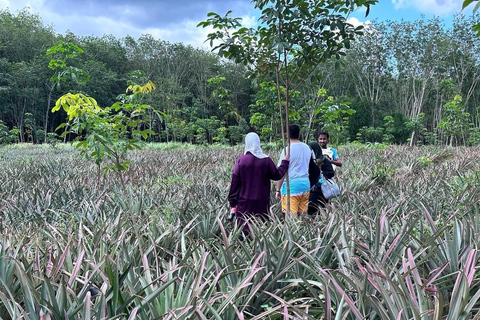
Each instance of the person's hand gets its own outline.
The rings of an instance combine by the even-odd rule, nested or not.
[[[227,218],[228,221],[233,221],[234,217],[235,219],[236,212],[236,210],[237,212],[236,207],[233,208],[232,209],[231,207],[230,212]]]
[[[286,154],[282,160],[290,161],[290,155],[287,154],[287,156]]]
[[[281,200],[281,195],[280,191],[276,191],[275,193],[275,197],[277,200]]]

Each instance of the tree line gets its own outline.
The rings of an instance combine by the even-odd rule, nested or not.
[[[156,39],[147,34],[135,39],[129,36],[119,39],[110,35],[81,37],[69,32],[63,35],[55,33],[52,27],[44,24],[39,16],[24,10],[15,14],[3,9],[0,13],[0,143],[19,142],[44,143],[58,140],[62,129],[55,130],[67,118],[64,112],[51,113],[56,100],[66,92],[81,92],[96,99],[100,107],[111,106],[130,83],[154,83],[156,88],[148,97],[147,103],[163,116],[159,118],[151,117],[147,127],[155,133],[149,139],[163,142],[172,141],[205,144],[217,143],[230,144],[241,142],[245,133],[254,129],[264,140],[277,141],[281,135],[277,109],[278,102],[274,80],[251,78],[244,66],[227,61],[208,51],[179,43],[171,43]],[[363,35],[357,38],[338,60],[330,60],[319,65],[291,97],[290,120],[299,124],[306,140],[318,127],[331,131],[335,143],[354,141],[366,142],[471,145],[480,143],[479,94],[477,87],[480,75],[479,61],[480,43],[471,27],[479,22],[477,18],[457,15],[450,27],[437,18],[428,20],[373,22],[365,27]],[[57,84],[50,79],[56,74],[49,66],[50,57],[45,52],[60,41],[77,45],[84,51],[70,59],[71,66],[87,74],[89,81],[77,81],[75,72]],[[70,134],[62,139],[74,139]]]

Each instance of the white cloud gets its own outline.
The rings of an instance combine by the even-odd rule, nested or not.
[[[204,43],[208,34],[212,32],[213,28],[196,28],[198,22],[207,18],[207,12],[220,10],[218,14],[223,14],[223,6],[234,5],[240,12],[245,13],[250,6],[249,1],[245,0],[231,0],[219,3],[214,0],[203,0],[199,2],[192,0],[176,3],[169,0],[147,0],[143,2],[134,2],[135,6],[126,5],[110,6],[116,1],[99,0],[81,6],[74,0],[57,0],[56,2],[43,0],[0,0],[0,9],[9,9],[11,13],[15,14],[27,6],[32,14],[38,14],[45,25],[53,25],[55,31],[61,34],[70,31],[79,36],[101,36],[105,34],[111,34],[119,39],[128,35],[137,38],[143,34],[151,34],[154,38],[164,40],[173,43],[180,42],[204,49],[210,49],[209,43]],[[256,18],[250,15],[243,14],[242,23],[246,26],[253,26],[256,22]],[[154,4],[163,7],[166,11],[159,12],[150,6]],[[188,3],[196,3],[195,11]],[[198,11],[198,6],[203,6],[202,10]],[[58,6],[60,1],[63,6]],[[205,10],[205,15],[200,11]]]
[[[354,17],[351,17],[346,21],[356,27],[361,25],[366,26],[364,25],[369,24],[371,23],[370,20],[368,20],[364,22],[363,22],[358,19]]]
[[[440,16],[455,13],[460,11],[462,7],[463,0],[392,0],[392,3],[395,9],[405,9],[412,8],[426,14],[432,14]]]
[[[248,28],[256,26],[258,24],[257,21],[257,17],[247,15],[242,17],[242,22],[241,22],[243,26],[248,27]]]

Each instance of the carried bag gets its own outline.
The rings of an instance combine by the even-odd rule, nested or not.
[[[320,169],[313,158],[310,159],[309,168],[309,177],[310,187],[313,187],[319,180],[320,174]]]
[[[324,174],[320,174],[320,179],[322,179],[321,188],[324,198],[327,200],[331,199],[338,196],[340,193],[340,189],[334,178],[327,179],[322,175]]]

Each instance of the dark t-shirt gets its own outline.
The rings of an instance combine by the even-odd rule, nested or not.
[[[289,161],[282,161],[281,165],[277,168],[274,163],[269,157],[260,159],[248,152],[239,158],[236,163],[233,172],[230,190],[228,198],[230,207],[236,207],[238,212],[250,214],[261,214],[268,213],[270,202],[270,196],[271,180],[280,180],[288,169]]]

